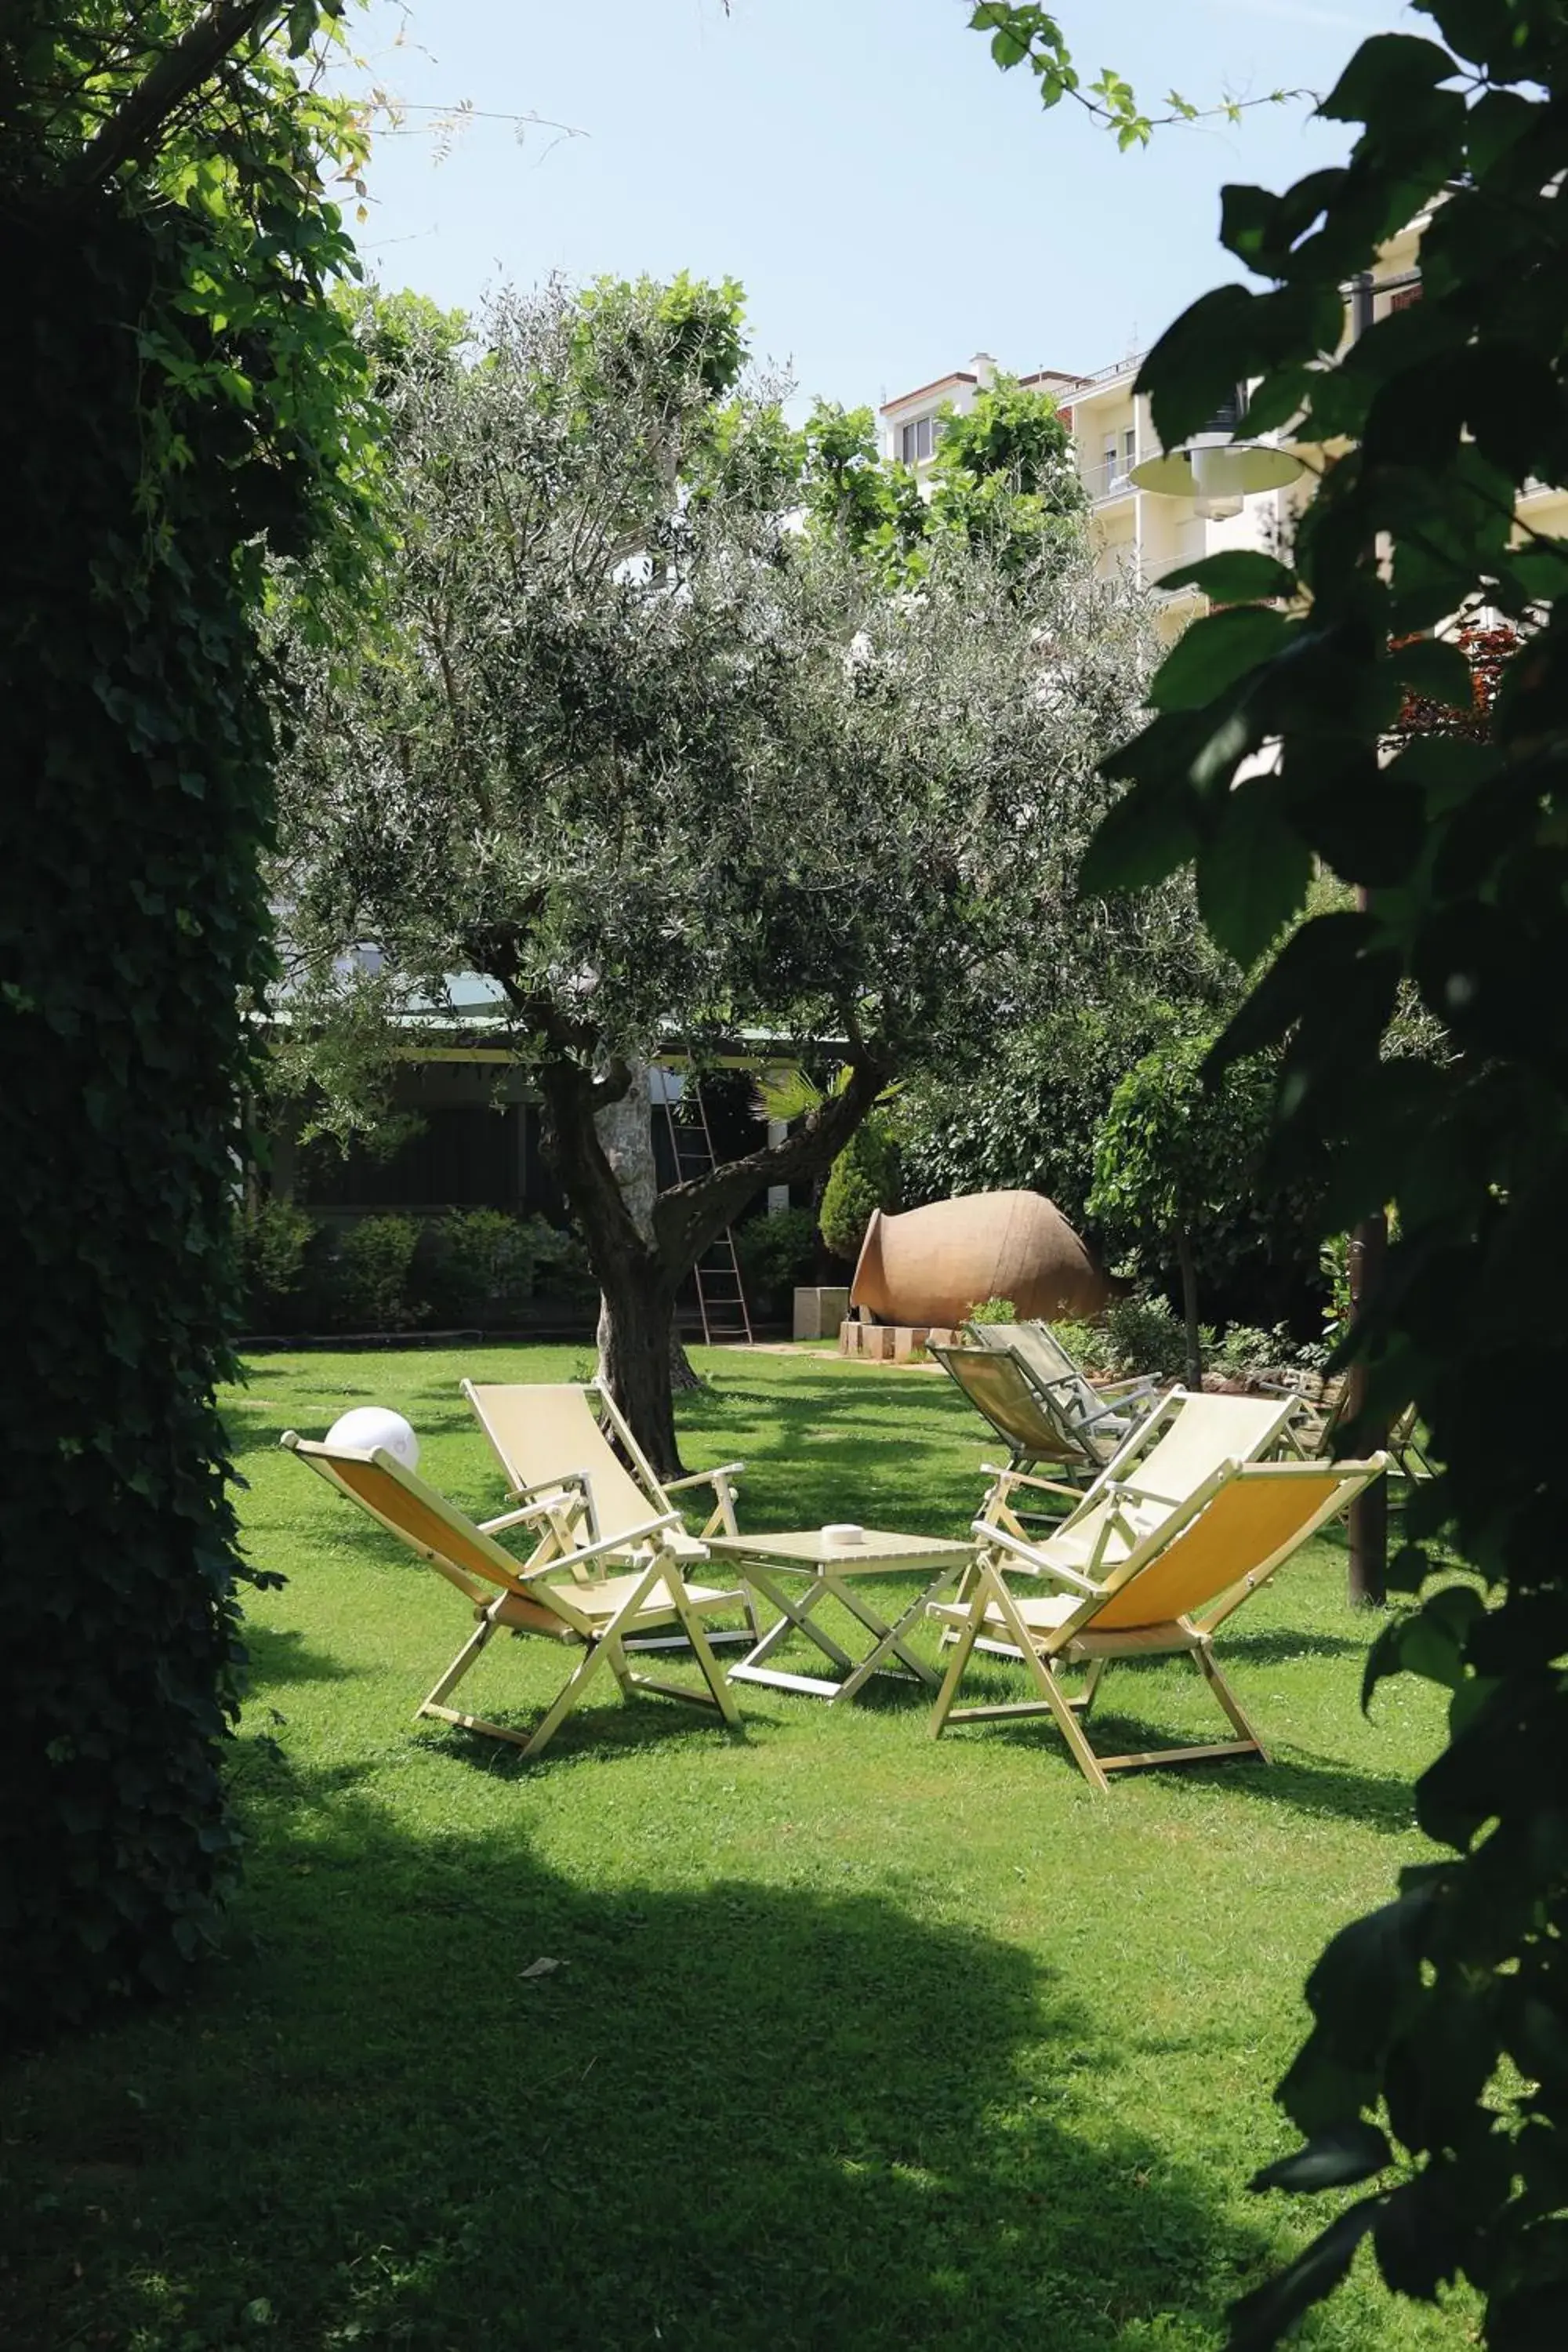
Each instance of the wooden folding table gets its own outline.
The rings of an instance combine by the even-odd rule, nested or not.
[[[751,1682],[837,1701],[854,1697],[875,1673],[940,1687],[941,1674],[909,1645],[905,1637],[922,1611],[972,1562],[973,1540],[952,1540],[867,1528],[855,1542],[834,1540],[820,1529],[705,1537],[708,1550],[735,1565],[743,1581],[764,1595],[780,1612],[779,1619],[727,1676],[732,1682]],[[925,1578],[921,1591],[890,1623],[856,1587],[863,1579],[914,1574]],[[837,1679],[795,1674],[770,1666],[766,1661],[793,1632],[799,1632],[841,1671]],[[831,1597],[870,1635],[870,1646],[858,1658],[814,1620],[816,1610]]]

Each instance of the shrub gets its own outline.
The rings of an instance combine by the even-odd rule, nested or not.
[[[1127,1375],[1152,1375],[1163,1380],[1179,1380],[1185,1366],[1186,1344],[1183,1319],[1165,1297],[1156,1295],[1132,1297],[1113,1301],[1105,1312],[1105,1331],[1115,1370]],[[1200,1334],[1203,1346],[1212,1346],[1214,1335],[1205,1328]]]
[[[1321,1341],[1300,1342],[1293,1338],[1287,1325],[1280,1323],[1266,1330],[1237,1323],[1227,1328],[1219,1342],[1215,1360],[1219,1369],[1236,1378],[1286,1381],[1303,1372],[1321,1373],[1327,1360],[1328,1348]]]
[[[598,1287],[584,1244],[576,1232],[552,1225],[540,1216],[530,1221],[533,1235],[534,1261],[534,1296],[577,1305],[585,1304],[597,1297]]]
[[[750,1299],[775,1302],[811,1273],[817,1252],[817,1224],[814,1212],[801,1207],[754,1217],[735,1229],[734,1240],[743,1283]]]
[[[255,1331],[291,1327],[298,1318],[306,1282],[308,1256],[320,1231],[317,1221],[289,1202],[265,1198],[245,1212],[240,1222],[240,1254],[245,1292],[245,1321]]]
[[[1053,1326],[1059,1339],[1085,1371],[1110,1377],[1152,1376],[1164,1381],[1180,1378],[1184,1362],[1184,1333],[1182,1320],[1165,1298],[1153,1295],[1116,1299],[1108,1307],[1102,1319],[1095,1323],[1058,1322]],[[1204,1332],[1205,1342],[1213,1345],[1213,1333]]]
[[[421,1319],[425,1309],[411,1297],[411,1276],[421,1228],[416,1218],[395,1214],[380,1214],[363,1218],[340,1234],[333,1264],[331,1288],[337,1320],[342,1328],[390,1331],[410,1328]]]
[[[496,1209],[450,1210],[426,1226],[420,1255],[421,1287],[428,1293],[428,1310],[434,1320],[442,1324],[503,1321],[518,1313],[533,1296],[537,1270],[558,1237],[542,1217],[522,1219]]]
[[[875,1112],[868,1116],[832,1164],[819,1213],[819,1228],[824,1244],[834,1256],[854,1263],[874,1211],[896,1211],[901,1197],[898,1150],[883,1120]]]
[[[1000,1297],[992,1297],[970,1306],[966,1310],[963,1319],[971,1323],[985,1325],[1003,1325],[1015,1323],[1017,1319],[1016,1307],[1013,1301]]]

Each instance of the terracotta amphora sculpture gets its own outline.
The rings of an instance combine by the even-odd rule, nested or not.
[[[882,1321],[909,1326],[956,1326],[974,1305],[993,1297],[1010,1299],[1021,1319],[1091,1318],[1124,1286],[1109,1276],[1050,1201],[1033,1192],[1011,1191],[958,1196],[897,1214],[873,1213],[857,1264],[849,1297]]]

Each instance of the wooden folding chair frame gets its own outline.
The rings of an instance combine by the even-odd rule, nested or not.
[[[1032,1386],[1054,1431],[1096,1469],[1103,1468],[1142,1424],[1163,1385],[1154,1376],[1139,1376],[1095,1386],[1043,1320],[1026,1320],[1009,1324],[966,1324],[963,1328],[972,1345],[990,1352],[1012,1356]]]
[[[664,1512],[611,1539],[558,1549],[563,1522],[550,1503],[528,1504],[484,1523],[473,1522],[384,1449],[363,1451],[312,1443],[289,1431],[280,1442],[455,1586],[474,1607],[477,1627],[416,1711],[517,1746],[526,1757],[539,1754],[605,1664],[625,1696],[643,1690],[716,1710],[728,1727],[738,1729],[741,1720],[733,1696],[714,1658],[701,1620],[668,1538],[679,1516]],[[525,1733],[445,1704],[498,1632],[536,1635],[584,1648],[584,1655],[540,1720]],[[676,1619],[708,1687],[706,1693],[632,1671],[625,1656],[633,1631]],[[630,1551],[637,1562],[608,1613],[593,1605],[595,1567]],[[549,1557],[520,1562],[494,1539],[513,1528],[537,1528],[548,1527]],[[379,1504],[352,1476],[356,1465],[389,1483]],[[742,1594],[704,1595],[702,1609],[734,1606]],[[546,1580],[568,1566],[580,1582],[564,1586]],[[385,1507],[395,1496],[404,1499],[405,1515]],[[500,1587],[493,1599],[486,1597],[486,1583]]]
[[[1173,1510],[1186,1498],[1151,1490],[1138,1478],[1137,1465],[1152,1452],[1190,1402],[1202,1409],[1213,1402],[1179,1387],[1167,1391],[1087,1489],[1069,1487],[1016,1468],[982,1463],[982,1473],[992,1480],[980,1506],[979,1519],[1001,1527],[1025,1542],[1037,1541],[1012,1501],[1017,1487],[1050,1494],[1068,1506],[1046,1539],[1052,1542],[1069,1533],[1091,1512],[1105,1507],[1105,1521],[1089,1558],[1092,1567],[1100,1567],[1110,1535],[1120,1536],[1131,1547],[1150,1530],[1133,1524],[1130,1512],[1141,1504]],[[1282,1444],[1300,1453],[1293,1434],[1298,1399],[1256,1400],[1268,1413],[1247,1452],[1235,1458],[1249,1462]],[[1020,1654],[1012,1640],[984,1639],[978,1643],[982,1650],[1015,1659]],[[966,1576],[957,1598],[966,1599],[971,1579]],[[953,1638],[951,1630],[942,1637],[947,1643]]]
[[[1052,1716],[1086,1779],[1104,1792],[1111,1773],[1166,1764],[1256,1755],[1268,1763],[1270,1753],[1213,1656],[1213,1636],[1222,1622],[1387,1466],[1386,1454],[1358,1463],[1285,1462],[1222,1464],[1159,1528],[1147,1534],[1102,1581],[1050,1559],[1011,1529],[980,1518],[972,1527],[978,1548],[974,1573],[960,1603],[935,1603],[931,1613],[958,1633],[928,1726],[929,1737],[937,1739],[949,1723]],[[1260,1479],[1303,1482],[1328,1478],[1333,1489],[1264,1558],[1244,1565],[1194,1611],[1139,1626],[1095,1631],[1095,1622],[1114,1600],[1125,1598],[1223,1490],[1238,1482]],[[1234,1739],[1104,1757],[1092,1748],[1084,1727],[1104,1674],[1119,1658],[1187,1654],[1238,1736]],[[1038,1698],[957,1707],[954,1700],[972,1655],[987,1624],[997,1623],[1038,1690]],[[1066,1587],[1080,1602],[1052,1626],[1031,1625],[1005,1579],[1007,1565]],[[1061,1686],[1058,1668],[1080,1663],[1089,1668],[1083,1691],[1070,1695]]]

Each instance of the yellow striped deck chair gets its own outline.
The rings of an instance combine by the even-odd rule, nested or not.
[[[622,1528],[608,1541],[573,1541],[571,1530],[552,1529],[547,1558],[520,1562],[495,1538],[515,1528],[535,1537],[550,1518],[549,1506],[532,1502],[483,1524],[474,1522],[385,1450],[362,1451],[307,1441],[290,1430],[280,1443],[417,1554],[462,1595],[477,1622],[474,1631],[418,1708],[416,1717],[431,1717],[517,1745],[530,1757],[541,1751],[605,1664],[625,1696],[642,1690],[715,1708],[727,1726],[740,1724],[734,1698],[712,1655],[703,1624],[709,1615],[738,1606],[742,1594],[686,1582],[672,1538],[679,1525],[673,1513],[647,1513],[640,1526]],[[582,1658],[540,1720],[525,1731],[453,1708],[446,1702],[498,1632],[540,1637],[583,1652]],[[707,1689],[691,1688],[632,1671],[625,1655],[628,1636],[674,1626],[689,1645]],[[619,1576],[604,1573],[617,1559],[633,1563]]]
[[[1224,1462],[1147,1532],[1125,1526],[1126,1547],[1114,1560],[1102,1545],[1096,1573],[1087,1572],[1058,1555],[1057,1541],[1036,1547],[994,1520],[975,1520],[976,1566],[963,1600],[932,1605],[931,1613],[958,1636],[928,1727],[934,1739],[950,1722],[1051,1715],[1087,1779],[1103,1791],[1110,1773],[1172,1762],[1268,1753],[1213,1657],[1213,1635],[1228,1616],[1385,1469],[1388,1457],[1381,1454],[1363,1462]],[[1189,1655],[1238,1736],[1220,1742],[1106,1757],[1096,1755],[1086,1732],[1088,1715],[1106,1670],[1116,1661],[1177,1654]],[[999,1636],[1023,1661],[1039,1696],[1030,1699],[958,1707],[953,1704],[977,1643],[986,1632]],[[1058,1594],[1030,1599],[1016,1591],[1010,1580],[1020,1575],[1067,1588]],[[1088,1666],[1087,1685],[1069,1696],[1059,1678],[1064,1667]]]

